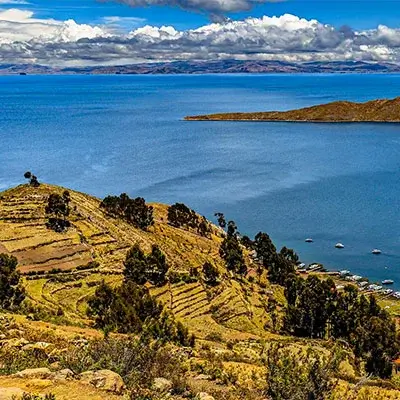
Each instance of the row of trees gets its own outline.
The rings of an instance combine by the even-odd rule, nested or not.
[[[182,203],[176,203],[168,207],[168,223],[172,226],[179,228],[191,228],[197,230],[198,233],[203,236],[207,236],[210,231],[210,227],[207,221],[204,217],[199,217],[194,210],[191,209]]]
[[[119,196],[108,196],[101,202],[100,207],[105,209],[108,214],[117,218],[122,218],[134,226],[143,230],[147,230],[150,226],[154,224],[153,210],[153,206],[148,206],[143,198],[139,197],[132,199],[125,193],[123,193]]]
[[[158,340],[172,342],[185,346],[194,346],[194,336],[189,334],[188,330],[179,322],[175,321],[172,315],[164,311],[162,305],[155,300],[150,294],[144,283],[160,284],[165,283],[165,275],[168,270],[165,256],[157,246],[153,246],[150,254],[145,255],[137,244],[131,248],[126,257],[124,273],[124,280],[121,286],[114,288],[103,282],[96,290],[94,295],[88,302],[88,315],[94,317],[96,327],[102,329],[106,332],[115,331],[121,333],[130,333],[147,335]]]
[[[302,337],[317,338],[331,338],[344,340],[351,345],[356,356],[365,360],[365,367],[368,373],[385,378],[390,377],[392,370],[392,361],[398,354],[400,350],[399,338],[396,333],[396,326],[389,314],[379,306],[374,296],[367,297],[359,294],[358,289],[350,285],[346,286],[343,291],[337,291],[335,284],[331,279],[323,281],[314,275],[305,280],[294,275],[290,275],[287,279],[285,285],[285,294],[287,301],[286,315],[284,321],[284,329],[291,334]]]

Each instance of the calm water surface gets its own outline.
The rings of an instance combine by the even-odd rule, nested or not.
[[[210,218],[215,211],[224,211],[228,218],[236,220],[243,234],[253,235],[260,230],[268,232],[279,246],[285,244],[296,249],[305,262],[320,261],[330,268],[348,269],[375,280],[394,279],[400,289],[400,124],[297,124],[279,123],[185,122],[181,119],[186,115],[230,111],[250,111],[283,110],[343,99],[359,101],[400,95],[400,75],[209,75],[205,76],[27,76],[0,77],[0,190],[21,183],[24,171],[32,170],[41,180],[77,189],[100,197],[125,191],[134,196],[144,196],[146,200],[171,203],[177,201],[184,202]],[[385,252],[380,257],[369,254],[375,246]],[[338,240],[347,246],[342,250],[333,249]],[[304,244],[305,237],[313,237],[314,244]]]

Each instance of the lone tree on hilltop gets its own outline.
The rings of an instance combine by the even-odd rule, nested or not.
[[[26,171],[24,175],[25,179],[28,179],[29,181],[30,186],[35,187],[41,186],[36,176],[34,175],[29,171]]]
[[[70,213],[70,209],[69,205],[70,201],[70,195],[68,191],[64,191],[62,195],[54,193],[49,196],[47,205],[45,209],[46,214],[49,215],[48,221],[46,225],[50,228],[57,232],[62,232],[67,229],[71,225],[67,219]]]
[[[18,261],[14,256],[10,256],[6,254],[0,254],[0,308],[5,309],[11,309],[18,306],[23,301],[25,297],[25,293],[23,288],[19,286],[20,280],[20,274],[17,270]]]

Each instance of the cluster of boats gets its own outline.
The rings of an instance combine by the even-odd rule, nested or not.
[[[376,249],[376,248],[371,251],[372,254],[377,255],[381,254],[383,252],[379,249]],[[339,242],[337,244],[336,242],[335,248],[340,249],[341,249],[345,248],[344,244],[343,244]],[[306,241],[304,242],[309,243],[313,243],[313,239],[312,238],[308,238],[304,240]]]
[[[380,282],[382,284],[372,284],[367,280],[361,276],[356,275],[352,275],[349,270],[344,270],[339,272],[340,278],[356,283],[361,290],[366,291],[372,291],[381,293],[387,295],[392,295],[395,297],[400,299],[400,292],[395,292],[391,289],[385,289],[384,286],[391,285],[395,282],[391,279],[386,279]]]

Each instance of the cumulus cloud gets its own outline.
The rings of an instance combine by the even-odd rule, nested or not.
[[[295,62],[308,61],[334,61],[351,60],[400,62],[400,30],[379,25],[376,29],[357,31],[348,27],[336,28],[313,19],[309,20],[288,14],[278,17],[249,18],[241,21],[227,21],[223,23],[211,23],[196,29],[178,30],[171,26],[156,27],[147,25],[133,30],[128,33],[117,33],[106,25],[94,26],[79,24],[71,20],[65,21],[35,19],[31,12],[13,9],[0,12],[0,63],[32,62],[50,65],[66,66],[71,65],[104,65],[145,62],[184,60],[216,60],[227,59],[250,60],[278,60]],[[113,17],[110,23],[119,22]]]

